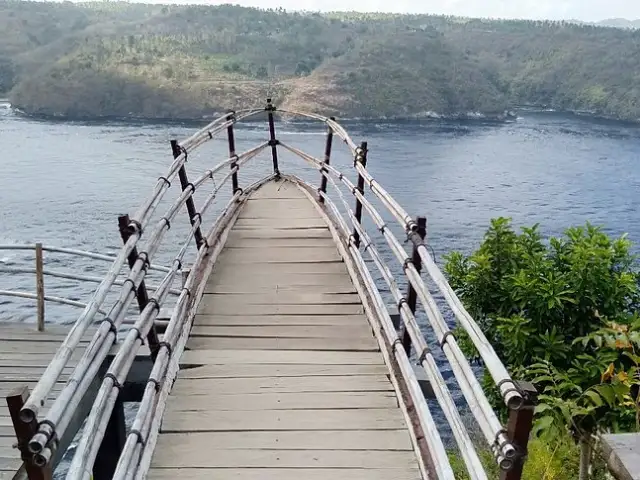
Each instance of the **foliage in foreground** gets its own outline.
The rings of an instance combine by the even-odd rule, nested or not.
[[[544,242],[536,226],[522,229],[520,234],[515,233],[508,219],[499,218],[493,220],[480,248],[469,257],[456,252],[448,256],[446,268],[451,284],[514,377],[532,380],[540,393],[535,432],[552,445],[569,434],[581,442],[582,448],[590,448],[594,434],[611,431],[638,431],[640,426],[638,396],[640,357],[639,276],[634,257],[630,252],[631,243],[625,236],[613,239],[596,227],[589,225],[568,229],[563,236]],[[460,330],[461,344],[469,356],[477,358],[477,353]],[[485,385],[492,383],[485,373]]]
[[[530,441],[528,449],[528,456],[523,475],[522,480],[577,480],[579,473],[579,448],[565,436],[559,441],[555,442],[553,446],[539,438],[535,438]],[[478,452],[488,477],[493,479],[499,477],[499,470],[491,453],[487,448]],[[469,480],[463,460],[457,453],[451,452],[449,456],[456,480]],[[595,459],[591,480],[608,480],[605,474],[606,468],[601,459]]]

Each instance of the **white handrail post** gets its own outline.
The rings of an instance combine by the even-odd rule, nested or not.
[[[36,282],[37,304],[37,330],[41,332],[45,331],[45,298],[44,285],[43,262],[43,248],[42,243],[36,243],[35,253],[36,271]]]

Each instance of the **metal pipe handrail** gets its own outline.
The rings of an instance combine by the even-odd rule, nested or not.
[[[44,300],[55,303],[77,307],[82,308],[86,308],[86,304],[78,301],[73,300],[55,296],[45,295]],[[38,300],[37,294],[26,292],[10,290],[0,290],[0,296],[4,296],[34,300]],[[98,313],[105,315],[105,312],[101,310],[98,310]]]
[[[386,341],[400,370],[429,450],[438,478],[453,479],[453,473],[427,403],[422,395],[408,357],[365,260],[360,252],[360,240],[364,241],[364,250],[375,264],[395,301],[408,337],[419,355],[418,361],[432,383],[435,393],[463,453],[463,458],[473,480],[487,480],[485,473],[447,387],[415,318],[414,307],[409,308],[392,272],[361,222],[361,210],[365,210],[400,264],[407,279],[424,308],[439,344],[450,364],[458,384],[501,468],[511,468],[516,452],[444,319],[429,289],[399,240],[387,226],[381,214],[363,193],[366,185],[404,230],[430,276],[478,350],[509,408],[515,410],[523,404],[523,396],[479,327],[468,313],[429,254],[415,222],[395,199],[366,170],[366,142],[358,147],[344,128],[332,118],[293,110],[277,110],[268,100],[266,109],[250,109],[224,114],[181,142],[172,141],[174,158],[165,176],[159,178],[150,195],[131,218],[123,247],[114,256],[55,247],[38,247],[42,250],[75,255],[112,262],[104,278],[43,269],[40,261],[40,273],[49,276],[99,283],[87,304],[54,297],[44,298],[84,308],[21,411],[22,421],[32,421],[97,313],[104,313],[102,306],[114,285],[121,286],[118,299],[110,308],[69,379],[28,444],[36,465],[47,465],[55,451],[55,439],[64,434],[73,415],[73,410],[83,396],[114,341],[125,314],[149,269],[161,270],[166,274],[148,303],[139,301],[141,312],[125,339],[125,347],[116,354],[102,383],[66,478],[82,478],[91,470],[118,394],[118,386],[126,377],[144,337],[153,325],[163,302],[170,293],[178,296],[134,422],[135,435],[130,434],[116,467],[115,479],[143,478],[148,468],[159,425],[156,414],[161,413],[177,368],[177,358],[186,343],[192,321],[194,296],[202,295],[203,285],[192,271],[181,290],[170,289],[194,235],[198,250],[194,265],[200,265],[208,252],[215,258],[223,246],[218,235],[227,236],[229,223],[238,217],[240,204],[252,190],[274,176],[265,177],[243,192],[236,184],[239,168],[268,148],[283,147],[321,172],[324,185],[317,193],[339,228],[332,230],[335,239],[338,231],[343,237],[339,247],[353,259],[349,272],[360,277],[370,299],[368,308],[378,319],[379,341]],[[276,139],[272,123],[273,112],[293,115],[325,123],[331,133],[342,139],[355,159],[354,170],[359,179],[357,186],[329,162],[330,149],[324,161]],[[226,129],[229,135],[230,156],[188,183],[185,166],[190,153]],[[150,262],[159,249],[173,219],[186,204],[192,226],[169,267],[150,266]],[[238,155],[234,153],[233,124],[266,111],[270,122],[270,139]],[[200,233],[203,215],[231,178],[233,182],[233,195],[205,237],[209,239],[216,234],[211,244]],[[179,173],[182,189],[152,230],[140,252],[137,246],[172,181]],[[214,180],[214,188],[197,214],[193,201],[194,192],[208,179]],[[345,207],[344,215],[326,192],[326,181],[330,182]],[[346,187],[357,200],[356,213],[350,208],[337,181]],[[39,298],[35,294],[0,290],[0,294],[26,298]],[[0,245],[0,250],[29,250],[37,247],[28,245]],[[32,268],[8,267],[0,270],[9,273],[34,273]],[[124,281],[117,278],[128,259],[130,268]],[[302,191],[310,197],[311,185],[299,180]],[[219,183],[213,177],[226,167],[230,167]],[[274,152],[274,175],[279,175],[277,159]]]
[[[475,376],[464,359],[463,355],[438,309],[429,307],[435,304],[419,275],[400,243],[386,226],[382,218],[371,204],[344,175],[334,168],[324,165],[320,160],[287,145],[283,144],[284,148],[296,154],[314,166],[328,179],[339,194],[354,227],[366,241],[365,249],[372,255],[376,248],[346,201],[342,193],[329,173],[337,175],[360,201],[371,217],[405,271],[411,284],[418,290],[421,300],[428,299],[428,303],[423,302],[442,349],[451,364],[462,391],[476,418],[489,445],[493,448],[497,445],[501,445],[497,452],[496,459],[503,469],[508,470],[513,464],[512,459],[516,451],[503,432],[503,428],[483,392]],[[421,364],[431,354],[413,316],[407,317],[406,312],[408,308],[402,297],[396,299],[401,315],[405,309],[404,320],[410,321],[407,326],[409,333],[413,332],[412,342],[420,353]],[[384,262],[379,258],[373,258],[387,282],[393,276],[389,272],[382,269]],[[335,213],[341,219],[347,241],[357,247],[339,212],[336,208]],[[477,454],[475,459],[469,457],[471,470],[477,466]],[[447,417],[453,430],[458,419]],[[321,193],[328,205],[332,203],[325,193]],[[435,386],[439,379],[429,375]],[[445,405],[442,410],[447,411]]]
[[[44,269],[41,273],[45,276],[49,276],[55,278],[67,279],[80,281],[84,281],[92,283],[99,283],[102,281],[102,277],[84,275]],[[9,267],[0,266],[0,274],[6,273],[17,274],[37,274],[37,268]],[[168,294],[175,295],[179,295],[181,291],[174,289],[170,289]],[[113,285],[121,286],[124,284],[124,280],[116,280]],[[158,286],[151,285],[147,285],[147,289],[154,291],[158,289]]]
[[[43,245],[42,250],[47,252],[60,253],[66,254],[110,262],[114,262],[116,260],[116,256],[107,255],[98,253],[74,249]],[[21,245],[15,244],[0,244],[0,251],[7,250],[12,250],[25,251],[36,250],[36,244]],[[156,265],[152,265],[148,267],[151,270],[163,272],[167,273],[170,269],[167,267]]]

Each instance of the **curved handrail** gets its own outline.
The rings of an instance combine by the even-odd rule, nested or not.
[[[165,335],[156,352],[153,368],[131,431],[119,460],[114,479],[143,478],[149,466],[165,402],[178,368],[178,360],[186,342],[211,264],[206,259],[216,257],[222,248],[227,234],[248,194],[258,186],[279,174],[276,147],[285,149],[318,170],[323,181],[316,193],[311,185],[294,178],[310,198],[315,197],[324,214],[336,223],[342,247],[349,255],[372,303],[369,309],[379,324],[379,332],[399,366],[421,428],[438,478],[454,478],[445,451],[426,402],[422,396],[409,359],[363,256],[369,255],[396,302],[405,331],[416,350],[419,363],[425,371],[454,434],[472,479],[483,480],[487,478],[451,395],[415,317],[415,308],[409,306],[390,267],[384,260],[362,222],[363,211],[368,215],[402,268],[402,272],[424,308],[439,345],[450,364],[458,384],[501,468],[510,469],[519,453],[512,444],[457,343],[430,291],[412,260],[364,192],[366,186],[401,226],[448,305],[477,348],[509,408],[516,409],[522,405],[523,396],[478,326],[465,309],[428,253],[417,224],[400,205],[366,170],[366,144],[357,145],[342,126],[332,118],[291,110],[277,110],[268,101],[267,108],[229,112],[174,146],[174,160],[165,176],[159,178],[151,194],[131,218],[128,227],[129,238],[116,256],[108,257],[112,264],[21,412],[25,421],[37,418],[40,403],[48,394],[95,315],[100,309],[126,261],[130,259],[130,272],[121,285],[119,299],[112,305],[67,383],[28,443],[36,464],[45,465],[52,458],[57,442],[68,426],[75,406],[85,393],[98,365],[104,360],[127,308],[144,278],[151,259],[159,249],[163,238],[177,212],[186,204],[192,226],[160,284],[124,340],[125,345],[114,358],[104,379],[72,461],[67,478],[82,478],[91,470],[121,383],[125,379],[145,335],[149,332],[183,260],[187,247],[193,239],[203,238],[192,270],[178,296]],[[274,138],[273,112],[320,121],[328,126],[328,138],[324,161]],[[190,183],[186,179],[185,164],[190,153],[226,129],[229,136],[229,156]],[[233,124],[266,111],[269,118],[271,139],[240,154],[234,153]],[[237,170],[268,147],[272,149],[274,173],[242,191],[237,185]],[[354,158],[353,173],[358,175],[357,184],[329,162],[332,135],[341,138]],[[233,196],[205,237],[199,234],[203,215],[229,180],[233,181]],[[138,254],[135,249],[175,176],[180,176],[181,192],[153,227],[142,250]],[[196,214],[192,194],[208,179],[225,169],[229,170]],[[347,214],[341,213],[326,189],[327,181],[338,195]],[[357,200],[354,213],[342,192],[343,187]]]

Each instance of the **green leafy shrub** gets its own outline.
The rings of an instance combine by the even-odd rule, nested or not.
[[[446,271],[452,285],[513,376],[531,380],[540,392],[535,432],[551,445],[571,434],[586,449],[593,443],[593,435],[607,431],[632,431],[640,428],[638,394],[640,363],[640,318],[637,314],[640,296],[635,258],[630,252],[631,242],[624,236],[613,239],[592,225],[568,229],[562,237],[543,241],[537,225],[516,234],[507,218],[493,219],[480,248],[468,257],[456,252],[447,257]],[[461,346],[472,359],[479,357],[462,330],[458,329]],[[492,382],[485,373],[485,387]]]

